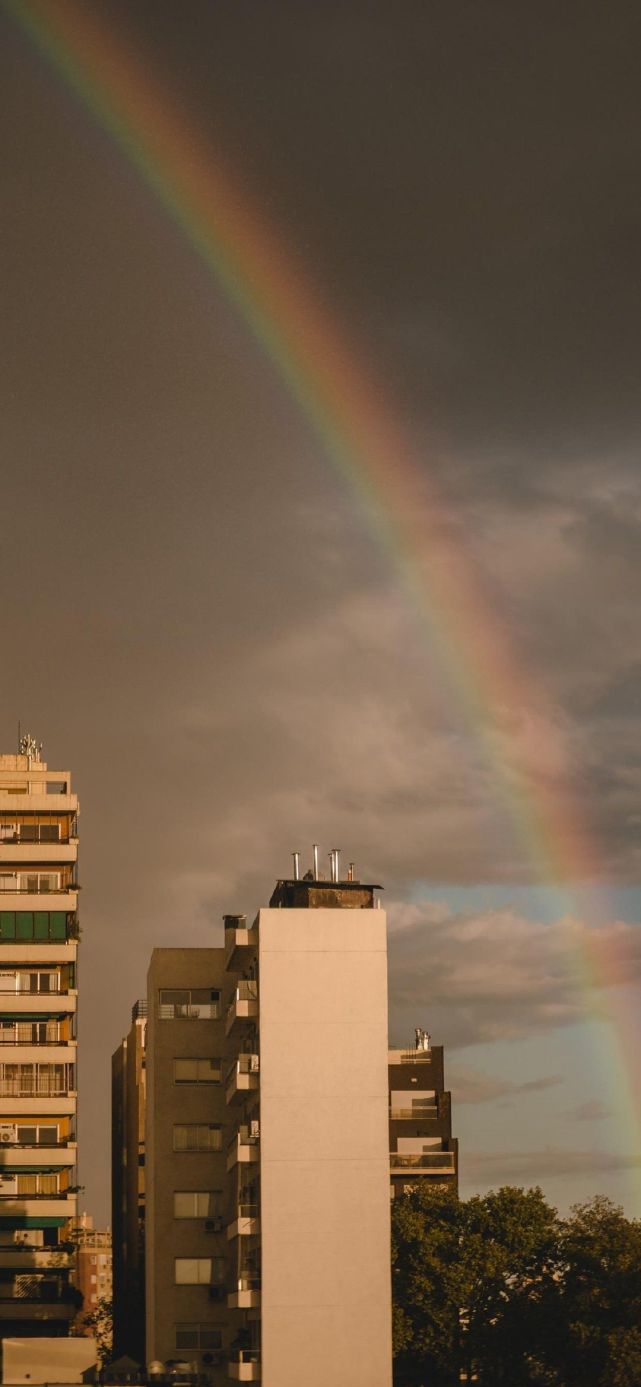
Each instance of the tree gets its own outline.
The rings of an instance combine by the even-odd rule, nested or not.
[[[589,1381],[604,1387],[634,1387],[641,1381],[641,1372],[634,1368],[641,1355],[641,1222],[625,1218],[622,1209],[599,1196],[589,1203],[577,1206],[561,1228],[560,1248],[563,1264],[561,1291],[561,1321],[556,1353],[557,1363],[567,1387],[582,1387]]]
[[[623,1211],[601,1197],[574,1209],[568,1219],[562,1221],[538,1189],[505,1188],[460,1204],[450,1192],[422,1185],[394,1201],[392,1214],[395,1378],[399,1387],[456,1387],[462,1380],[488,1387],[638,1387],[641,1382],[641,1223],[625,1218]]]
[[[428,1380],[431,1387],[451,1387],[465,1374],[468,1380],[519,1387],[534,1381],[532,1365],[541,1349],[543,1315],[555,1293],[556,1249],[556,1215],[539,1190],[506,1189],[462,1203],[448,1190],[429,1188],[426,1182],[393,1204],[393,1278],[395,1309],[395,1344],[398,1383],[418,1384]]]
[[[83,1324],[93,1330],[96,1340],[100,1365],[104,1367],[111,1362],[113,1347],[113,1303],[110,1298],[102,1297],[97,1300],[96,1308],[84,1316]]]

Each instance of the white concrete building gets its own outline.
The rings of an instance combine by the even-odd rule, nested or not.
[[[336,856],[330,883],[309,877],[278,882],[268,909],[262,909],[250,929],[243,917],[226,917],[227,966],[244,974],[234,980],[227,1002],[225,1026],[228,1039],[235,1039],[235,1054],[226,1076],[226,1102],[234,1117],[226,1161],[232,1188],[227,1236],[231,1255],[227,1306],[237,1312],[236,1332],[229,1356],[228,1377],[238,1381],[261,1381],[265,1387],[326,1387],[391,1387],[390,1199],[388,1121],[386,918],[371,887],[339,879]]]

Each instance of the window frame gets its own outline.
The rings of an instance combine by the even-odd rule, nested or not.
[[[196,1084],[214,1085],[222,1083],[222,1058],[216,1057],[176,1056],[173,1060],[173,1082],[180,1085],[189,1084]],[[177,1070],[178,1065],[192,1065],[196,1066],[194,1077],[178,1077]],[[217,1066],[217,1073],[212,1077],[205,1077],[199,1071],[200,1066]]]

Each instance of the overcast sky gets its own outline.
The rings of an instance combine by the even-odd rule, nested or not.
[[[451,523],[485,584],[520,665],[545,698],[505,712],[547,756],[552,736],[568,748],[586,815],[596,830],[591,926],[614,965],[607,994],[587,995],[579,964],[585,925],[567,895],[542,888],[418,615],[365,516],[235,310],[136,172],[0,7],[2,326],[2,749],[13,750],[18,720],[44,742],[49,765],[71,767],[82,802],[82,1133],[87,1208],[106,1218],[109,1065],[156,945],[218,943],[222,911],[255,911],[298,847],[339,844],[365,877],[384,883],[390,921],[391,1039],[405,1043],[420,1022],[445,1046],[465,1192],[503,1181],[539,1182],[562,1206],[601,1190],[641,1211],[639,1132],[618,1103],[616,1066],[633,1054],[630,1031],[613,1046],[611,1016],[631,1015],[641,972],[639,917],[639,637],[641,129],[638,74],[641,11],[636,4],[353,0],[101,0],[100,14],[252,196],[350,338],[411,438],[417,466],[439,489]]]

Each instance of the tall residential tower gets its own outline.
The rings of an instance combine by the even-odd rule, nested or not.
[[[76,1007],[78,802],[67,770],[49,770],[34,739],[27,735],[21,739],[19,755],[0,755],[0,1337],[66,1336],[77,1309],[78,1295],[73,1282],[73,1245],[68,1241],[67,1222],[76,1216]]]

